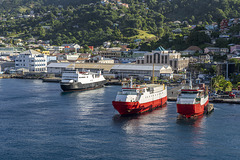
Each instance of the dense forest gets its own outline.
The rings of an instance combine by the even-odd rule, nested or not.
[[[189,25],[197,24],[201,21],[202,24],[210,24],[214,22],[218,23],[225,18],[233,18],[240,17],[240,0],[122,0],[123,3],[129,4],[129,8],[112,3],[102,4],[100,0],[13,0],[1,0],[0,10],[1,22],[0,35],[11,37],[18,37],[23,39],[27,39],[33,37],[44,40],[50,40],[51,44],[59,45],[63,43],[75,43],[93,45],[100,45],[105,41],[110,41],[117,40],[129,43],[133,42],[137,37],[146,41],[156,40],[159,44],[171,40],[176,43],[175,49],[182,49],[191,43],[190,38],[186,44],[183,38],[186,34],[191,38],[191,34],[198,34],[204,38],[208,43],[210,39],[201,33],[195,33],[190,30]],[[35,18],[24,18],[19,15],[34,14]],[[172,29],[181,28],[181,34],[173,34]],[[185,22],[177,25],[171,21],[178,21]],[[173,44],[163,44],[167,47]],[[47,29],[42,26],[50,26]],[[148,48],[148,43],[144,48]],[[141,34],[141,37],[135,36]]]

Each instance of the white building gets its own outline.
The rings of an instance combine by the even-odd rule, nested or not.
[[[97,63],[104,63],[113,64],[114,62],[114,60],[110,58],[107,58],[99,56],[96,56],[92,58],[93,59],[88,61],[92,62]]]
[[[68,63],[50,63],[47,67],[47,72],[51,74],[62,74],[63,71],[68,68],[74,68],[75,66],[74,64]]]
[[[117,65],[114,65],[111,70],[110,72],[114,74],[119,77],[129,77],[132,75],[136,75],[140,77],[148,76],[152,76],[153,69],[153,65],[148,65],[126,64],[121,64]],[[154,66],[154,76],[157,77],[163,77],[172,78],[173,73],[172,68],[168,65],[157,65],[159,66]]]
[[[31,49],[26,51],[25,51],[19,54],[15,60],[15,69],[24,68],[28,69],[31,72],[46,72],[47,70],[47,56],[36,51]]]

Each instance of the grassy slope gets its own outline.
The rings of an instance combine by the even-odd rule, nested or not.
[[[135,29],[138,31],[138,35],[136,35],[128,38],[132,39],[130,40],[138,39],[142,39],[147,40],[148,39],[152,39],[156,38],[156,36],[152,34],[149,34],[148,31],[142,31],[144,30]]]

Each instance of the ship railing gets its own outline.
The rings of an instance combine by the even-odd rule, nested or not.
[[[118,92],[118,95],[138,95],[138,93],[134,92]]]
[[[196,99],[189,99],[185,98],[187,99],[183,98],[185,99],[179,98],[177,100],[178,105],[179,104],[197,104],[201,102],[199,101],[194,100]]]

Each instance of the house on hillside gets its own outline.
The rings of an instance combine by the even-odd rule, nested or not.
[[[199,62],[202,63],[206,63],[210,62],[210,55],[208,54],[203,54],[199,55]]]
[[[215,53],[219,53],[220,52],[220,48],[218,47],[206,47],[205,49],[204,47],[204,52],[205,54],[210,53],[214,54]]]
[[[193,55],[195,53],[203,53],[202,49],[201,49],[197,46],[191,46],[189,47],[185,50],[184,51],[180,51],[181,55]]]
[[[240,54],[240,45],[233,45],[235,46],[231,46],[230,49],[230,53],[233,54],[231,53]]]
[[[71,44],[62,44],[62,45],[64,48],[64,52],[66,53],[73,52],[77,53],[80,48],[81,48],[80,45],[73,43]]]

